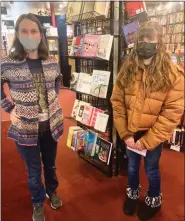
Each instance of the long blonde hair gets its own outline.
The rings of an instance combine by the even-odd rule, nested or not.
[[[151,92],[162,91],[166,91],[172,88],[172,83],[170,79],[170,74],[174,75],[175,78],[174,64],[172,63],[170,55],[166,52],[165,45],[162,34],[162,27],[156,22],[152,21],[148,21],[141,26],[139,30],[136,38],[136,42],[132,51],[122,65],[122,66],[119,73],[118,74],[117,82],[121,87],[126,88],[130,88],[134,82],[135,78],[136,73],[137,74],[141,67],[136,51],[138,41],[144,37],[149,37],[147,38],[152,39],[154,35],[156,35],[158,40],[158,47],[157,52],[154,56],[151,63],[147,69],[148,73],[146,80],[146,89]]]

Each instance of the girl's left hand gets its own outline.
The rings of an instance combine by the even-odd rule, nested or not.
[[[138,140],[135,144],[135,149],[136,149],[140,151],[144,150],[145,149],[146,149],[142,143]]]

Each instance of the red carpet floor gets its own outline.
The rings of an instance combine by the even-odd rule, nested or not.
[[[133,221],[137,221],[137,216],[127,217],[122,213],[122,205],[125,197],[124,193],[127,182],[127,177],[120,176],[112,178],[108,178],[87,163],[77,157],[77,155],[66,147],[66,139],[69,126],[75,123],[65,119],[65,132],[58,145],[57,168],[57,172],[60,183],[58,193],[63,201],[63,207],[57,211],[52,211],[47,200],[45,204],[46,221]],[[31,221],[32,208],[29,191],[27,185],[27,177],[24,163],[18,153],[12,140],[7,139],[7,130],[9,126],[9,116],[2,112],[2,200],[2,221]],[[164,150],[161,159],[162,189],[164,197],[163,206],[159,214],[152,220],[159,221],[184,221],[184,155],[180,153]],[[60,97],[61,104],[64,110],[64,116],[69,116],[72,108],[75,95],[73,92],[66,90],[61,90]],[[142,164],[141,173],[142,196],[147,188],[147,181]]]

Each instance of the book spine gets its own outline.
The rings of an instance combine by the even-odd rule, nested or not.
[[[71,148],[72,139],[73,131],[70,127],[69,130],[67,140],[67,147],[70,148]]]

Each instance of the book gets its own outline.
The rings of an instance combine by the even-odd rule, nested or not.
[[[123,26],[123,31],[125,38],[125,40],[128,46],[132,46],[134,44],[137,31],[139,30],[139,25],[138,21],[133,21],[135,22],[132,22],[128,24]]]
[[[76,117],[78,113],[80,104],[80,100],[76,99],[75,100],[72,111],[71,116],[72,118],[76,119]]]
[[[77,36],[76,39],[74,47],[74,55],[77,56],[81,56],[82,54],[82,50],[84,38],[83,36]]]
[[[91,105],[89,103],[82,101],[80,101],[79,104],[77,111],[76,118],[77,121],[81,122],[82,120],[82,118],[85,107],[86,106]]]
[[[98,134],[90,130],[88,130],[86,134],[86,144],[85,151],[85,155],[90,156],[94,156],[96,143],[98,135]]]
[[[85,105],[84,110],[81,123],[88,126],[90,125],[90,122],[92,114],[94,107],[90,106],[86,106]]]
[[[79,73],[75,72],[73,72],[71,76],[70,84],[70,88],[71,90],[75,90],[76,92],[77,86],[79,75]]]
[[[71,45],[69,47],[69,55],[72,56],[74,55],[74,51],[76,42],[76,37],[73,37],[73,39]]]
[[[127,1],[129,2],[125,2],[125,6],[126,12],[128,17],[132,17],[137,15],[141,13],[146,11],[146,7],[144,1],[139,1],[131,2]]]
[[[72,144],[71,147],[72,150],[78,152],[84,151],[86,144],[86,136],[87,132],[84,130],[83,129],[75,131]]]
[[[99,137],[97,137],[96,145],[95,148],[94,159],[103,163],[104,164],[109,165],[110,161],[111,154],[112,150],[112,143],[107,141],[106,140]]]
[[[98,46],[97,54],[96,56],[103,59],[108,60],[110,59],[111,49],[112,49],[113,37],[113,36],[109,34],[107,35],[101,35],[100,38]]]
[[[109,115],[104,113],[98,113],[97,116],[96,121],[94,126],[94,130],[95,129],[101,132],[105,132],[106,130],[109,117]]]
[[[128,149],[143,156],[145,157],[147,152],[147,149],[145,149],[141,151],[140,151],[136,149],[130,148],[128,145],[127,148]]]
[[[77,84],[76,89],[76,91],[83,93],[90,94],[91,87],[92,81],[92,75],[86,73],[82,73],[82,71],[79,75]]]
[[[91,117],[90,124],[89,126],[94,127],[95,125],[96,120],[97,118],[97,114],[100,113],[104,113],[104,111],[95,107],[94,106]]]
[[[93,70],[92,78],[92,82],[90,92],[91,95],[101,98],[106,98],[107,96],[108,87],[110,78],[110,72],[108,71],[97,70]]]
[[[171,61],[175,64],[179,63],[178,62],[178,58],[177,54],[173,53],[171,55]]]
[[[73,141],[73,135],[75,131],[81,130],[82,129],[78,126],[73,126],[69,127],[69,128],[67,140],[67,147],[70,148],[71,148],[71,145]]]
[[[100,37],[101,36],[97,35],[86,34],[84,38],[84,40],[82,50],[82,56],[92,57],[96,57],[97,51],[98,49],[99,39],[100,41]]]

